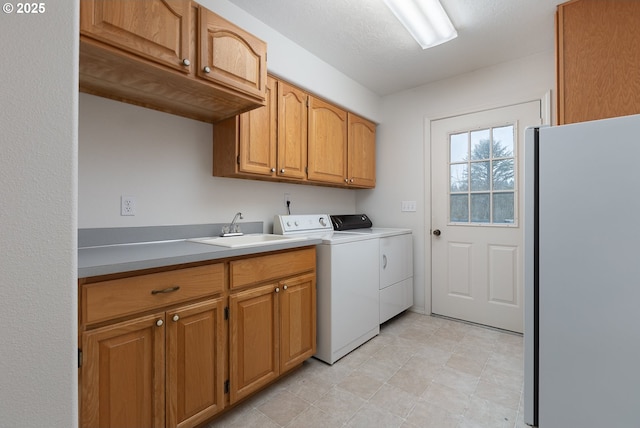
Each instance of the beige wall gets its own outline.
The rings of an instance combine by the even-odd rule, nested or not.
[[[431,288],[430,277],[430,182],[429,157],[430,147],[428,121],[436,119],[540,98],[554,87],[554,60],[553,49],[551,45],[548,52],[486,68],[385,97],[381,109],[381,123],[378,128],[377,143],[377,185],[375,190],[359,192],[356,201],[357,210],[369,213],[377,225],[411,228],[414,232],[414,310],[429,313]],[[413,213],[400,212],[400,205],[403,200],[417,200],[417,211]]]
[[[1,14],[3,64],[1,73],[0,158],[0,321],[2,327],[2,343],[0,347],[0,425],[4,427],[77,427],[77,287],[76,282],[77,82],[78,8],[76,2],[47,2],[44,13],[36,15]]]

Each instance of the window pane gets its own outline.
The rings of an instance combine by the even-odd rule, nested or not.
[[[514,190],[514,159],[507,159],[505,160],[498,160],[493,162],[493,190]]]
[[[471,163],[471,191],[481,191],[490,190],[490,181],[491,175],[490,162],[475,162]]]
[[[493,158],[509,157],[513,157],[514,137],[514,128],[512,124],[508,126],[495,128],[493,129],[494,153]]]
[[[462,195],[450,195],[450,212],[451,222],[469,222],[468,211],[468,197],[467,193]]]
[[[490,194],[486,193],[487,194],[471,194],[471,222],[486,223],[490,222]]]
[[[455,162],[468,161],[469,157],[468,150],[468,133],[463,133],[461,134],[454,134],[450,136],[450,162]]]
[[[473,160],[490,159],[490,140],[490,129],[485,130],[471,131],[471,159]]]
[[[450,166],[450,188],[451,192],[468,191],[468,164],[456,164]]]
[[[509,192],[507,193],[495,193],[493,197],[493,223],[514,223],[514,193]]]

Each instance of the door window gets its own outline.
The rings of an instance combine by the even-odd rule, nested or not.
[[[484,225],[516,225],[516,181],[515,124],[449,134],[449,169],[450,173],[449,194],[449,223],[456,223]]]

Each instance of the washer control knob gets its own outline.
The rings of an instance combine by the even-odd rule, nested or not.
[[[319,219],[319,223],[323,226],[326,226],[327,225],[326,220],[324,217],[320,217]]]

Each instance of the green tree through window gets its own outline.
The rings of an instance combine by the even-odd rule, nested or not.
[[[505,126],[450,135],[450,222],[507,224],[515,221],[515,186],[514,125]]]

